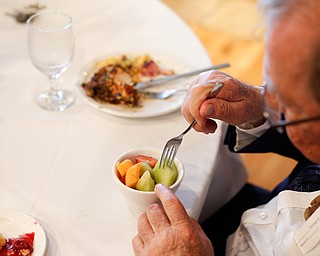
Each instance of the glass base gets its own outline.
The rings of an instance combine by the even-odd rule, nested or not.
[[[56,111],[63,111],[70,107],[74,102],[75,100],[75,96],[71,92],[60,90],[56,91],[50,91],[42,93],[38,96],[38,104],[43,108],[47,110]]]

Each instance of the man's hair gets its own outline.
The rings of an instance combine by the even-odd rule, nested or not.
[[[311,70],[311,74],[309,83],[314,95],[315,99],[320,103],[320,27],[319,23],[320,11],[320,0],[260,0],[258,4],[259,9],[264,13],[267,23],[271,23],[277,19],[282,17],[286,15],[302,15],[308,18],[308,22],[310,25],[313,24],[312,28],[315,34],[314,38],[315,40],[313,43],[313,56],[310,65]]]

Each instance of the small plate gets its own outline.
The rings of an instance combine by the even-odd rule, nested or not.
[[[102,112],[116,116],[132,118],[143,118],[160,116],[179,110],[182,105],[185,95],[184,93],[179,93],[165,100],[151,99],[141,99],[142,107],[131,108],[130,107],[98,102],[92,98],[87,96],[84,90],[80,85],[84,82],[88,82],[96,71],[94,68],[97,62],[113,56],[107,56],[102,58],[98,58],[91,62],[83,69],[78,86],[78,90],[82,99],[90,106]],[[185,63],[171,56],[157,53],[148,53],[161,68],[174,70],[176,74],[187,72],[191,70]],[[161,91],[172,88],[182,89],[188,86],[188,79],[178,79],[178,80],[151,88],[145,89],[152,91]],[[131,53],[124,53],[129,56],[136,55]]]
[[[21,212],[13,210],[5,209],[0,209],[0,233],[6,238],[17,237],[25,233],[35,232],[34,243],[34,250],[31,256],[44,256],[46,249],[46,238],[45,233],[40,223],[31,216]]]

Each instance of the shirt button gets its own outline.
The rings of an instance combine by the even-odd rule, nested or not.
[[[265,212],[261,212],[259,215],[262,220],[264,220],[268,218],[268,214]]]

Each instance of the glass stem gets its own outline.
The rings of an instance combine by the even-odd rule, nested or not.
[[[58,75],[53,75],[55,76],[50,76],[49,79],[50,80],[51,92],[55,93],[56,92],[60,90],[60,85],[59,80],[60,76]]]

